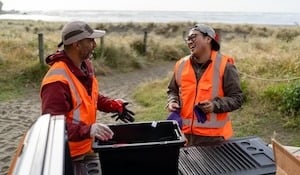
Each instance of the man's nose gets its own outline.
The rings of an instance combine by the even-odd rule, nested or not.
[[[186,42],[186,43],[188,47],[192,45],[193,45],[193,41],[189,40],[187,41]]]
[[[191,39],[186,39],[185,41],[187,45],[189,45],[193,43],[193,40]]]

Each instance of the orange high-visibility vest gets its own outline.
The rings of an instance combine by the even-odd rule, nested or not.
[[[197,82],[194,70],[191,63],[190,56],[185,57],[181,59],[176,63],[175,68],[175,79],[179,87],[179,92],[181,108],[181,115],[183,120],[183,124],[182,131],[186,134],[192,134],[204,136],[223,136],[226,140],[233,135],[232,125],[228,113],[213,113],[207,114],[207,121],[203,123],[197,121],[196,115],[193,110],[195,105],[202,101],[206,100],[210,100],[217,96],[222,97],[224,96],[223,87],[223,77],[226,64],[228,62],[233,64],[233,59],[229,57],[223,56],[219,53],[215,51],[212,51],[211,56],[212,61],[204,72],[202,76],[198,82]]]
[[[93,79],[91,96],[89,96],[85,88],[72,72],[69,69],[67,65],[64,62],[60,61],[53,64],[45,76],[43,80],[41,90],[44,85],[51,83],[59,81],[68,85],[70,89],[72,98],[73,109],[67,114],[66,118],[67,122],[71,122],[76,123],[82,122],[88,125],[90,125],[96,122],[97,101],[98,97],[98,83],[94,75]],[[91,138],[75,142],[69,141],[70,152],[72,157],[84,154],[92,151],[91,146],[92,142]]]

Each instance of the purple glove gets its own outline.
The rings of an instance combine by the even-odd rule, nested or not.
[[[167,120],[174,120],[178,122],[180,129],[182,128],[182,119],[179,113],[179,111],[174,111],[176,112],[171,112],[168,117]]]
[[[194,111],[196,115],[198,122],[204,123],[207,119],[207,116],[206,115],[202,110],[200,106],[200,104],[194,106]]]

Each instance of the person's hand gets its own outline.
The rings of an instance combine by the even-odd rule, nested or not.
[[[180,112],[178,111],[174,112],[170,112],[169,117],[168,115],[167,120],[173,120],[177,121],[177,122],[179,126],[181,130],[182,128],[182,119],[180,115]]]
[[[212,113],[214,109],[214,105],[211,101],[207,100],[199,102],[198,106],[202,109],[203,112],[207,114],[208,113]]]
[[[207,119],[206,113],[202,110],[200,103],[194,106],[194,111],[196,115],[197,121],[202,123],[206,123],[205,122]]]
[[[126,106],[130,103],[126,101],[121,99],[116,99],[115,102],[118,103],[117,108],[117,113],[111,116],[112,118],[116,117],[116,121],[120,119],[121,120],[126,123],[130,122],[134,122],[135,120],[133,116],[135,115],[135,113],[128,109],[127,108]]]
[[[179,110],[180,108],[179,104],[175,102],[170,102],[167,107],[168,111],[170,112],[174,112]]]
[[[198,103],[198,104],[194,106],[194,111],[196,115],[198,122],[205,123],[207,119],[206,113],[207,114],[213,112],[213,103],[211,101],[207,100],[203,101],[202,101]]]
[[[95,123],[91,125],[90,134],[90,135],[92,138],[96,138],[102,140],[102,141],[106,141],[110,139],[112,139],[112,138],[114,134],[113,132],[107,125],[99,123]]]

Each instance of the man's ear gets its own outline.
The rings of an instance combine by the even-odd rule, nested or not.
[[[208,36],[206,37],[209,44],[210,43],[212,42],[212,38]]]
[[[81,47],[80,46],[79,42],[74,42],[73,44],[72,42],[72,47],[77,49],[77,48]]]

